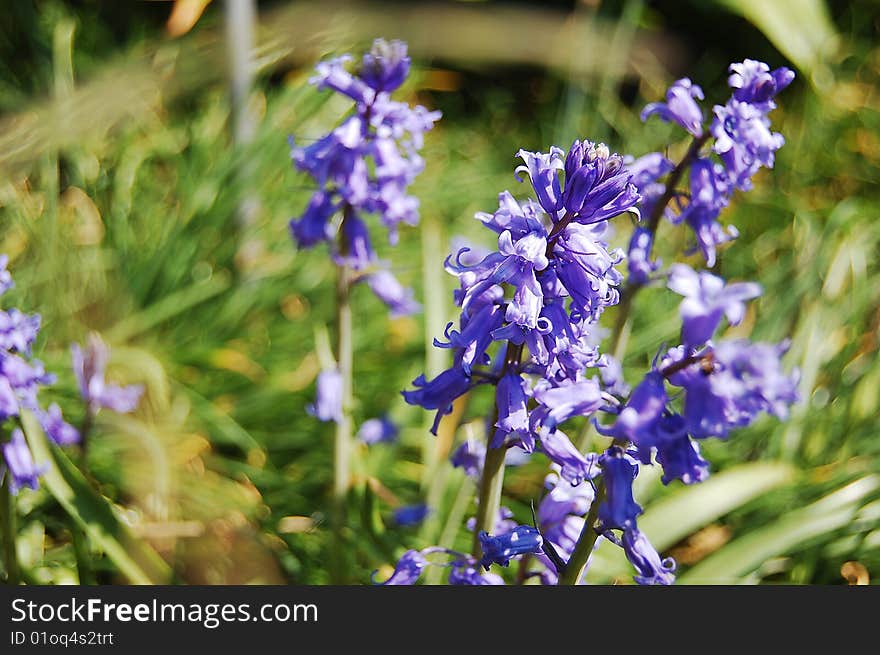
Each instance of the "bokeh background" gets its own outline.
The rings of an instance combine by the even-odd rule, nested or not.
[[[333,429],[306,414],[332,314],[333,269],[324,250],[296,252],[286,222],[303,208],[311,189],[290,164],[287,137],[315,138],[332,126],[349,107],[306,84],[314,63],[327,55],[364,51],[376,36],[408,40],[415,67],[400,96],[444,113],[425,143],[426,168],[414,188],[422,203],[422,226],[404,230],[398,248],[374,239],[403,282],[414,287],[424,313],[395,320],[366,289],[355,291],[355,423],[387,413],[402,427],[398,443],[359,448],[345,541],[352,583],[369,583],[372,570],[382,579],[404,549],[440,543],[468,549],[464,519],[473,514],[472,483],[444,461],[458,440],[483,435],[483,414],[492,400],[475,393],[431,437],[427,412],[404,404],[399,392],[420,373],[441,371],[447,354],[429,346],[455,312],[442,260],[457,236],[488,245],[491,239],[472,214],[494,209],[499,190],[526,193],[512,177],[517,149],[541,150],[585,137],[634,155],[684,143],[676,127],[637,118],[643,104],[660,99],[671,81],[687,75],[704,88],[708,103],[725,101],[727,64],[748,57],[794,68],[798,76],[771,117],[788,142],[749,194],[739,194],[724,217],[742,236],[723,251],[717,271],[729,278],[759,280],[766,292],[735,332],[759,340],[793,339],[786,364],[800,367],[802,400],[786,423],[767,418],[703,449],[714,470],[704,485],[663,487],[650,467],[641,475],[636,497],[647,509],[640,524],[663,553],[677,557],[681,583],[863,584],[880,578],[880,367],[877,354],[880,335],[880,92],[880,12],[872,0],[833,4],[822,0],[501,2],[134,2],[11,0],[0,16],[0,252],[7,253],[17,286],[3,302],[44,317],[37,354],[60,379],[43,397],[57,400],[74,422],[83,416],[70,370],[69,345],[98,330],[112,347],[112,378],[146,384],[146,398],[135,416],[101,415],[87,454],[69,448],[65,456],[92,479],[67,475],[66,485],[19,494],[19,552],[27,581],[35,584],[148,581],[187,584],[326,584]],[[677,338],[677,297],[658,289],[639,294],[625,363],[628,382],[636,382],[660,344]],[[520,522],[529,522],[529,502],[539,500],[547,462],[538,458],[508,471],[504,495]],[[617,551],[601,549],[589,574],[591,581],[629,583],[632,575]],[[428,500],[434,512],[421,527],[399,528],[390,520],[394,507]],[[658,248],[667,262],[685,246],[682,231],[663,225]],[[94,528],[85,553],[77,553],[70,529],[72,514]],[[247,12],[228,21],[228,11],[255,6],[252,48],[248,48]],[[631,228],[628,219],[617,219],[616,245],[625,243]],[[232,53],[251,53],[252,80]],[[77,558],[91,560],[90,580],[81,580]]]

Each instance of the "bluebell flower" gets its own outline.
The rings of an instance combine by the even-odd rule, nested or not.
[[[559,172],[565,169],[564,153],[560,148],[553,146],[549,153],[533,152],[521,150],[517,154],[526,164],[516,167],[515,175],[518,181],[523,181],[519,174],[524,173],[528,176],[537,197],[539,203],[546,213],[555,219],[556,213],[562,206],[562,196]]]
[[[599,457],[599,462],[605,483],[606,497],[599,507],[598,515],[602,532],[613,528],[625,530],[635,527],[637,516],[642,513],[642,508],[634,501],[632,486],[634,480],[638,473],[638,464],[618,446],[612,446]]]
[[[449,585],[468,585],[473,586],[496,585],[505,585],[503,578],[495,573],[489,572],[482,573],[477,567],[480,564],[471,558],[464,558],[455,560],[450,565],[450,573],[448,579]]]
[[[531,452],[534,448],[534,440],[529,427],[529,415],[527,407],[529,391],[526,381],[517,374],[508,373],[499,380],[496,390],[496,402],[498,413],[498,418],[495,424],[496,430],[491,444],[491,448],[499,448],[510,440],[521,447],[527,452]]]
[[[684,389],[684,416],[688,433],[697,438],[714,437],[726,437],[731,429],[748,425],[763,411],[784,419],[788,416],[788,407],[798,399],[797,385],[798,373],[787,374],[783,371],[781,357],[789,347],[787,341],[780,344],[754,343],[747,340],[720,341],[701,360],[669,376],[669,382]],[[685,358],[684,349],[670,350],[661,365],[665,368]]]
[[[402,286],[392,273],[386,270],[378,270],[366,276],[367,284],[373,292],[389,309],[391,317],[396,317],[414,314],[421,310],[421,306],[413,298],[413,291]]]
[[[430,508],[424,503],[419,504],[404,506],[396,508],[393,513],[394,522],[399,526],[413,526],[422,523],[431,512]]]
[[[704,98],[701,88],[693,83],[686,77],[675,82],[667,91],[665,103],[658,102],[646,105],[641,114],[641,120],[645,121],[649,117],[656,114],[664,121],[677,123],[695,137],[702,136],[703,113],[700,107],[696,101]]]
[[[399,432],[397,425],[387,416],[383,416],[378,418],[372,418],[365,421],[360,427],[356,436],[358,440],[365,444],[372,445],[378,443],[389,443],[395,440]]]
[[[508,534],[520,525],[513,519],[513,511],[504,506],[500,506],[497,511],[491,532],[497,537]],[[467,530],[473,532],[476,526],[476,517],[471,517],[466,520],[465,526]]]
[[[638,574],[633,578],[639,585],[672,585],[675,580],[674,572],[676,568],[675,561],[671,558],[661,559],[656,550],[642,532],[635,527],[623,531],[622,545],[627,558],[635,568]]]
[[[686,423],[683,417],[675,414],[669,414],[659,421],[656,429],[659,434],[655,439],[657,454],[657,461],[663,468],[662,484],[668,484],[675,479],[680,480],[687,485],[698,483],[703,481],[709,477],[709,463],[701,456],[699,443],[690,439],[686,431]]]
[[[39,486],[38,479],[48,468],[48,464],[35,464],[31,453],[26,442],[22,431],[17,428],[12,431],[11,440],[2,445],[3,456],[9,477],[9,490],[15,496],[23,486],[35,489]]]
[[[622,156],[610,152],[606,145],[576,140],[572,145],[566,157],[565,165],[566,177],[563,204],[567,212],[572,213],[574,221],[583,224],[588,224],[606,220],[634,208],[640,198],[635,186],[632,182],[632,174],[624,164]]]
[[[133,385],[121,386],[108,384],[105,379],[105,371],[109,358],[109,348],[98,334],[90,333],[85,349],[75,343],[71,345],[73,371],[77,381],[81,397],[86,402],[89,413],[96,414],[102,407],[121,413],[129,413],[136,409],[144,390],[143,385]]]
[[[458,366],[454,366],[441,373],[429,383],[422,374],[412,382],[416,390],[401,392],[406,402],[412,405],[417,405],[427,409],[437,409],[431,431],[435,436],[442,416],[451,413],[454,400],[467,392],[471,386],[471,377]]]
[[[629,243],[627,263],[629,275],[629,284],[643,285],[648,283],[652,274],[662,265],[661,260],[651,260],[651,252],[653,244],[654,233],[646,228],[638,226],[633,232]]]
[[[723,314],[731,325],[738,325],[745,316],[745,301],[758,297],[761,293],[761,287],[754,283],[740,283],[726,284],[723,279],[705,271],[697,272],[685,264],[676,264],[671,267],[667,285],[671,290],[685,297],[680,306],[680,314],[683,322],[682,331],[682,339],[685,346],[693,347],[701,345],[711,339],[721,320]]]
[[[519,555],[534,553],[540,553],[543,542],[541,535],[537,529],[531,526],[519,525],[505,535],[493,536],[484,531],[480,531],[479,538],[483,553],[480,563],[487,571],[492,563],[508,566],[510,559]]]
[[[474,439],[468,438],[454,451],[450,458],[450,462],[454,468],[462,468],[466,475],[471,478],[477,480],[481,477],[486,454],[486,446],[482,443]]]
[[[593,413],[605,404],[600,385],[594,377],[575,382],[565,380],[558,384],[545,380],[540,380],[535,386],[533,394],[539,405],[531,414],[531,421],[532,429],[536,431],[541,427],[551,432],[555,430],[556,426],[574,416],[587,416]]]
[[[343,412],[342,402],[343,394],[343,381],[341,373],[336,368],[322,370],[317,377],[315,402],[307,407],[308,413],[322,421],[329,421],[338,422],[342,420]]]
[[[60,445],[68,445],[80,442],[81,436],[78,430],[63,420],[61,409],[54,403],[49,406],[47,411],[39,410],[36,411],[36,416],[44,432],[56,443]]]
[[[551,461],[559,466],[560,476],[572,485],[578,485],[587,480],[591,480],[599,474],[598,457],[595,453],[583,454],[573,445],[568,437],[560,430],[551,431],[543,429],[540,434],[541,449]]]
[[[487,365],[490,361],[487,351],[489,347],[494,341],[493,332],[502,326],[504,319],[504,311],[495,304],[486,304],[470,317],[462,317],[461,331],[452,329],[453,323],[448,323],[444,332],[447,341],[443,342],[435,338],[433,343],[435,347],[455,349],[456,353],[455,360],[459,363],[466,374],[470,375],[474,365]]]
[[[423,570],[429,563],[422,551],[412,549],[405,552],[398,562],[391,576],[381,584],[389,586],[402,585],[414,585],[418,580]],[[375,582],[375,571],[373,577]]]
[[[374,214],[388,231],[389,242],[397,243],[399,224],[415,225],[418,220],[418,200],[406,191],[425,165],[419,151],[423,145],[423,134],[432,128],[441,114],[392,100],[389,94],[401,85],[409,72],[410,62],[404,42],[377,39],[356,70],[349,70],[353,58],[346,56],[319,63],[310,82],[320,89],[330,89],[355,101],[354,112],[327,134],[307,145],[301,145],[291,138],[291,156],[294,166],[311,177],[318,186],[301,216],[291,219],[290,232],[299,247],[308,248],[322,242],[338,242],[333,249],[335,263],[359,270],[368,269],[376,260],[364,218]],[[371,289],[397,313],[412,313],[416,306],[386,272],[368,276]]]
[[[407,44],[397,40],[387,42],[381,39],[376,39],[370,51],[363,56],[359,77],[371,88],[378,92],[392,92],[400,86],[408,75],[410,64],[410,59],[407,55]]]
[[[693,231],[699,248],[709,267],[714,266],[716,259],[716,247],[738,236],[738,231],[733,226],[723,227],[717,220],[718,215],[728,205],[732,189],[728,181],[727,174],[722,166],[704,158],[699,158],[692,164],[690,174],[690,184],[691,196],[687,205],[682,211],[680,216]]]
[[[738,101],[749,103],[765,111],[769,111],[776,107],[773,101],[774,96],[788,86],[794,80],[795,73],[786,67],[781,67],[771,71],[766,63],[746,58],[743,62],[731,64],[729,68],[730,74],[728,81],[729,86],[734,89],[733,97]]]

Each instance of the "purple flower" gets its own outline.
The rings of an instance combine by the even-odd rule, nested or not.
[[[797,386],[798,374],[786,374],[782,368],[781,357],[789,347],[787,342],[780,344],[755,343],[745,340],[720,342],[699,361],[668,377],[671,383],[685,389],[683,416],[686,422],[687,432],[696,438],[725,437],[731,429],[748,425],[763,411],[781,418],[787,418],[789,405],[798,400]],[[673,349],[661,363],[664,368],[684,358],[683,349]]]
[[[772,168],[774,164],[775,152],[784,145],[784,139],[781,134],[770,132],[770,122],[763,111],[754,105],[732,99],[726,105],[714,107],[715,118],[711,128],[712,134],[715,139],[713,149],[722,159],[729,175],[738,188],[745,190],[751,189],[751,177],[762,167]]]
[[[109,356],[109,349],[97,333],[90,333],[85,350],[75,343],[71,345],[73,369],[79,388],[81,396],[87,404],[89,412],[94,415],[103,407],[121,413],[130,413],[137,407],[144,390],[142,385],[117,386],[105,383],[105,371]]]
[[[627,530],[635,526],[637,516],[642,513],[642,508],[634,501],[632,487],[633,481],[638,473],[638,464],[618,446],[612,446],[599,457],[599,461],[605,482],[606,497],[599,507],[598,517],[602,527],[602,532],[612,528]]]
[[[641,120],[645,121],[650,116],[656,114],[663,120],[667,122],[676,122],[695,137],[701,137],[703,117],[702,111],[696,101],[704,99],[703,93],[700,87],[692,83],[690,79],[684,78],[675,82],[667,91],[665,103],[651,103],[645,106],[641,114]]]
[[[403,506],[395,509],[393,514],[394,522],[399,526],[412,526],[420,524],[431,512],[430,508],[425,504],[417,504],[415,505]]]
[[[336,369],[324,369],[317,375],[317,390],[315,402],[307,407],[308,413],[322,421],[331,421],[338,422],[342,420],[343,414],[342,400],[343,396],[343,381],[341,373]]]
[[[775,106],[773,99],[776,94],[788,86],[793,80],[795,76],[794,72],[784,66],[771,71],[766,63],[746,58],[742,63],[732,63],[729,68],[731,74],[728,79],[729,86],[735,90],[733,96],[735,100],[751,104],[765,111],[771,111]]]
[[[550,460],[560,467],[560,476],[570,484],[575,486],[580,484],[585,480],[594,478],[599,474],[598,457],[595,453],[583,454],[574,446],[566,435],[560,430],[553,431],[542,431],[540,439],[542,449]]]
[[[0,311],[0,349],[21,353],[25,355],[30,355],[30,347],[36,338],[39,331],[41,319],[39,315],[27,315],[14,308],[7,311]]]
[[[596,379],[592,378],[576,382],[566,381],[557,386],[545,380],[541,380],[536,386],[533,393],[536,400],[540,403],[539,407],[532,411],[531,418],[532,429],[536,431],[542,428],[550,432],[555,430],[556,426],[574,416],[588,416],[604,405],[605,401],[602,396],[601,387]]]
[[[471,558],[463,558],[452,562],[448,579],[449,585],[469,585],[473,586],[496,585],[505,585],[502,577],[494,573],[489,572],[481,573],[477,567],[479,563]]]
[[[549,153],[531,152],[524,150],[520,150],[517,155],[526,163],[516,168],[515,173],[517,181],[522,181],[520,173],[527,174],[540,204],[543,209],[555,220],[556,213],[562,206],[562,196],[559,172],[564,170],[563,151],[557,147],[552,147]]]
[[[653,243],[653,232],[644,227],[636,227],[629,242],[627,263],[629,274],[629,284],[643,285],[648,283],[652,274],[658,269],[661,264],[660,260],[652,261],[651,254]]]
[[[582,531],[585,521],[584,517],[589,510],[594,499],[594,487],[590,484],[573,485],[560,475],[560,467],[553,465],[554,472],[547,476],[545,484],[550,490],[542,499],[537,512],[537,519],[543,538],[551,543],[560,556],[567,560],[573,550]],[[553,573],[546,582],[555,583],[555,569],[549,561],[544,564],[553,569]]]
[[[378,443],[389,443],[395,440],[399,432],[397,425],[392,422],[386,415],[379,418],[372,418],[365,421],[358,430],[357,437],[361,442],[370,445]]]
[[[376,91],[389,93],[399,87],[408,75],[410,64],[410,59],[407,55],[407,45],[399,40],[388,42],[382,39],[376,39],[369,53],[364,54],[359,76],[369,86]]]
[[[677,479],[688,485],[704,481],[709,475],[709,463],[701,456],[699,444],[689,438],[685,430],[686,426],[684,419],[678,415],[669,415],[660,420],[659,427],[662,431],[663,436],[656,439],[657,460],[663,469],[662,484],[668,484],[673,480]]]
[[[635,186],[631,181],[633,176],[623,162],[623,156],[611,153],[606,145],[576,140],[572,145],[566,158],[565,165],[566,178],[563,202],[565,209],[574,216],[575,221],[582,224],[590,224],[609,219],[626,211],[633,209],[639,200],[639,195]]]
[[[542,552],[543,540],[538,530],[531,526],[519,525],[508,533],[498,536],[492,536],[483,530],[478,534],[483,554],[480,563],[487,571],[492,563],[508,566],[510,559],[519,555]]]
[[[486,447],[481,442],[468,438],[454,452],[450,458],[453,468],[462,468],[466,475],[478,481],[481,476],[486,454]]]
[[[8,256],[3,253],[0,257],[0,297],[9,290],[14,287],[14,282],[10,273],[7,269],[8,263]]]
[[[393,573],[382,585],[414,585],[418,580],[423,570],[429,563],[422,552],[417,550],[407,550],[398,562]],[[372,576],[375,583],[375,571]]]
[[[37,418],[44,432],[56,443],[60,445],[68,445],[79,442],[81,437],[78,430],[63,420],[61,411],[57,404],[53,403],[49,407],[47,411],[38,410],[36,413]]]
[[[761,287],[754,283],[743,283],[725,284],[723,279],[704,271],[698,273],[685,264],[676,264],[671,267],[667,287],[673,291],[685,297],[680,306],[680,312],[683,323],[682,338],[685,345],[691,347],[699,346],[711,339],[723,314],[731,325],[738,325],[745,316],[745,301],[758,297],[761,293]]]
[[[468,391],[471,385],[471,378],[458,365],[452,368],[448,369],[429,382],[422,374],[412,382],[417,390],[401,392],[405,400],[408,404],[421,406],[426,409],[436,409],[437,411],[431,431],[435,436],[442,416],[451,413],[454,400]]]
[[[675,561],[671,558],[662,559],[644,534],[634,527],[623,531],[622,545],[627,558],[635,568],[638,574],[633,578],[639,585],[672,585],[676,579],[673,574],[676,568]]]
[[[504,313],[498,306],[491,304],[486,304],[469,318],[462,316],[462,331],[452,329],[453,323],[448,323],[444,335],[448,341],[442,342],[435,338],[433,343],[435,347],[456,349],[456,362],[460,363],[462,370],[470,376],[473,365],[486,365],[490,361],[486,351],[494,340],[492,332],[502,326],[504,319]]]
[[[491,448],[498,448],[505,444],[506,440],[511,438],[527,452],[531,452],[534,448],[534,441],[529,426],[529,415],[526,407],[529,393],[527,382],[517,374],[509,374],[503,376],[498,382],[496,392],[496,400],[498,415],[498,419],[495,424],[496,431],[491,444]]]
[[[331,195],[318,191],[313,194],[302,216],[298,219],[290,219],[289,226],[291,235],[301,247],[311,247],[321,242],[331,239],[335,231],[329,220],[334,215],[338,208]]]
[[[700,158],[692,164],[690,175],[691,200],[680,214],[681,219],[686,221],[693,231],[700,249],[709,267],[714,266],[717,246],[737,237],[738,233],[733,226],[725,228],[718,223],[717,218],[723,208],[728,205],[732,191],[723,167],[709,160]]]
[[[408,315],[419,312],[422,307],[413,298],[413,291],[402,286],[392,273],[386,270],[379,270],[366,277],[368,285],[376,296],[389,308],[391,316],[396,317]]]
[[[38,477],[48,470],[48,464],[36,465],[21,430],[17,428],[12,431],[10,441],[2,445],[3,456],[9,473],[9,490],[15,496],[22,487],[38,488]]]

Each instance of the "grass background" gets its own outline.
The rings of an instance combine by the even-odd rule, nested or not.
[[[472,484],[442,462],[457,440],[483,434],[482,416],[491,400],[478,393],[445,422],[438,440],[427,434],[428,413],[404,404],[399,392],[420,372],[441,370],[447,354],[427,347],[455,312],[441,261],[458,235],[488,245],[491,239],[472,214],[494,209],[498,191],[527,192],[512,177],[517,149],[539,150],[586,137],[633,155],[668,146],[673,156],[687,145],[671,125],[638,121],[639,110],[684,74],[703,86],[709,102],[724,102],[727,63],[751,57],[794,68],[798,75],[771,118],[786,140],[774,170],[760,173],[753,192],[738,195],[723,219],[742,233],[720,256],[719,273],[728,278],[757,280],[766,291],[734,333],[760,340],[793,339],[786,363],[800,368],[802,400],[786,423],[767,418],[703,449],[714,474],[704,485],[662,487],[657,471],[644,470],[636,497],[646,507],[645,530],[660,549],[678,558],[682,582],[833,584],[876,579],[880,566],[880,368],[877,355],[880,324],[880,199],[876,187],[880,154],[878,18],[870,1],[828,6],[818,0],[697,2],[350,3],[318,7],[316,3],[261,2],[256,57],[258,73],[249,106],[257,126],[253,143],[237,148],[231,139],[221,2],[210,4],[189,34],[173,37],[166,32],[171,3],[108,4],[51,0],[17,0],[0,21],[0,244],[17,284],[3,303],[44,316],[37,354],[60,379],[42,398],[56,400],[74,422],[82,416],[69,366],[69,345],[96,329],[113,346],[112,377],[147,385],[145,400],[134,417],[101,416],[85,461],[76,449],[52,456],[79,463],[101,491],[95,494],[72,473],[18,497],[20,558],[30,583],[79,582],[70,521],[89,527],[89,556],[98,582],[124,582],[138,569],[149,580],[182,583],[326,583],[332,430],[306,414],[333,310],[333,270],[323,249],[296,252],[286,222],[304,207],[311,188],[290,166],[287,135],[313,139],[334,124],[349,107],[305,84],[315,60],[334,53],[360,52],[377,36],[409,40],[415,70],[399,95],[445,114],[425,145],[426,168],[413,189],[422,200],[422,226],[405,230],[394,250],[376,233],[378,249],[426,308],[421,315],[393,320],[368,290],[355,290],[355,424],[387,412],[402,426],[399,443],[359,449],[347,537],[352,582],[367,583],[376,568],[384,576],[404,548],[443,543],[468,549],[463,519],[473,514]],[[639,295],[625,362],[628,382],[636,383],[660,344],[677,338],[676,297],[658,288]],[[539,458],[508,471],[504,501],[526,523],[530,500],[539,500],[547,462]],[[396,528],[390,519],[392,508],[429,498],[433,517],[420,528]],[[632,580],[618,553],[601,549],[589,577],[597,582]],[[663,224],[657,246],[666,262],[687,246],[684,232]],[[62,483],[110,512],[65,504]],[[257,202],[256,221],[243,228],[235,217],[242,199]],[[619,217],[614,243],[625,244],[632,224]],[[135,562],[120,563],[119,542]]]

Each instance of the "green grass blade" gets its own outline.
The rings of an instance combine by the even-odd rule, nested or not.
[[[91,541],[99,547],[117,567],[122,575],[132,584],[148,584],[167,583],[171,578],[171,570],[156,552],[145,543],[134,538],[116,516],[111,505],[95,491],[86,479],[60,448],[51,447],[33,416],[26,413],[21,417],[27,440],[36,462],[49,464],[49,468],[40,480],[63,508],[86,533]]]
[[[826,496],[820,500],[802,509],[791,512],[776,522],[739,537],[680,576],[678,581],[683,584],[716,584],[733,583],[758,569],[765,560],[790,552],[808,540],[840,530],[852,521],[865,498],[880,488],[880,476],[868,475]]]
[[[703,527],[771,490],[791,482],[797,473],[793,467],[780,463],[755,462],[741,465],[713,476],[699,485],[684,487],[679,491],[649,506],[639,520],[639,526],[659,551],[663,551]],[[604,541],[593,555],[593,562],[587,576],[588,582],[602,583],[616,577],[626,577],[630,575],[631,567],[619,547]]]

